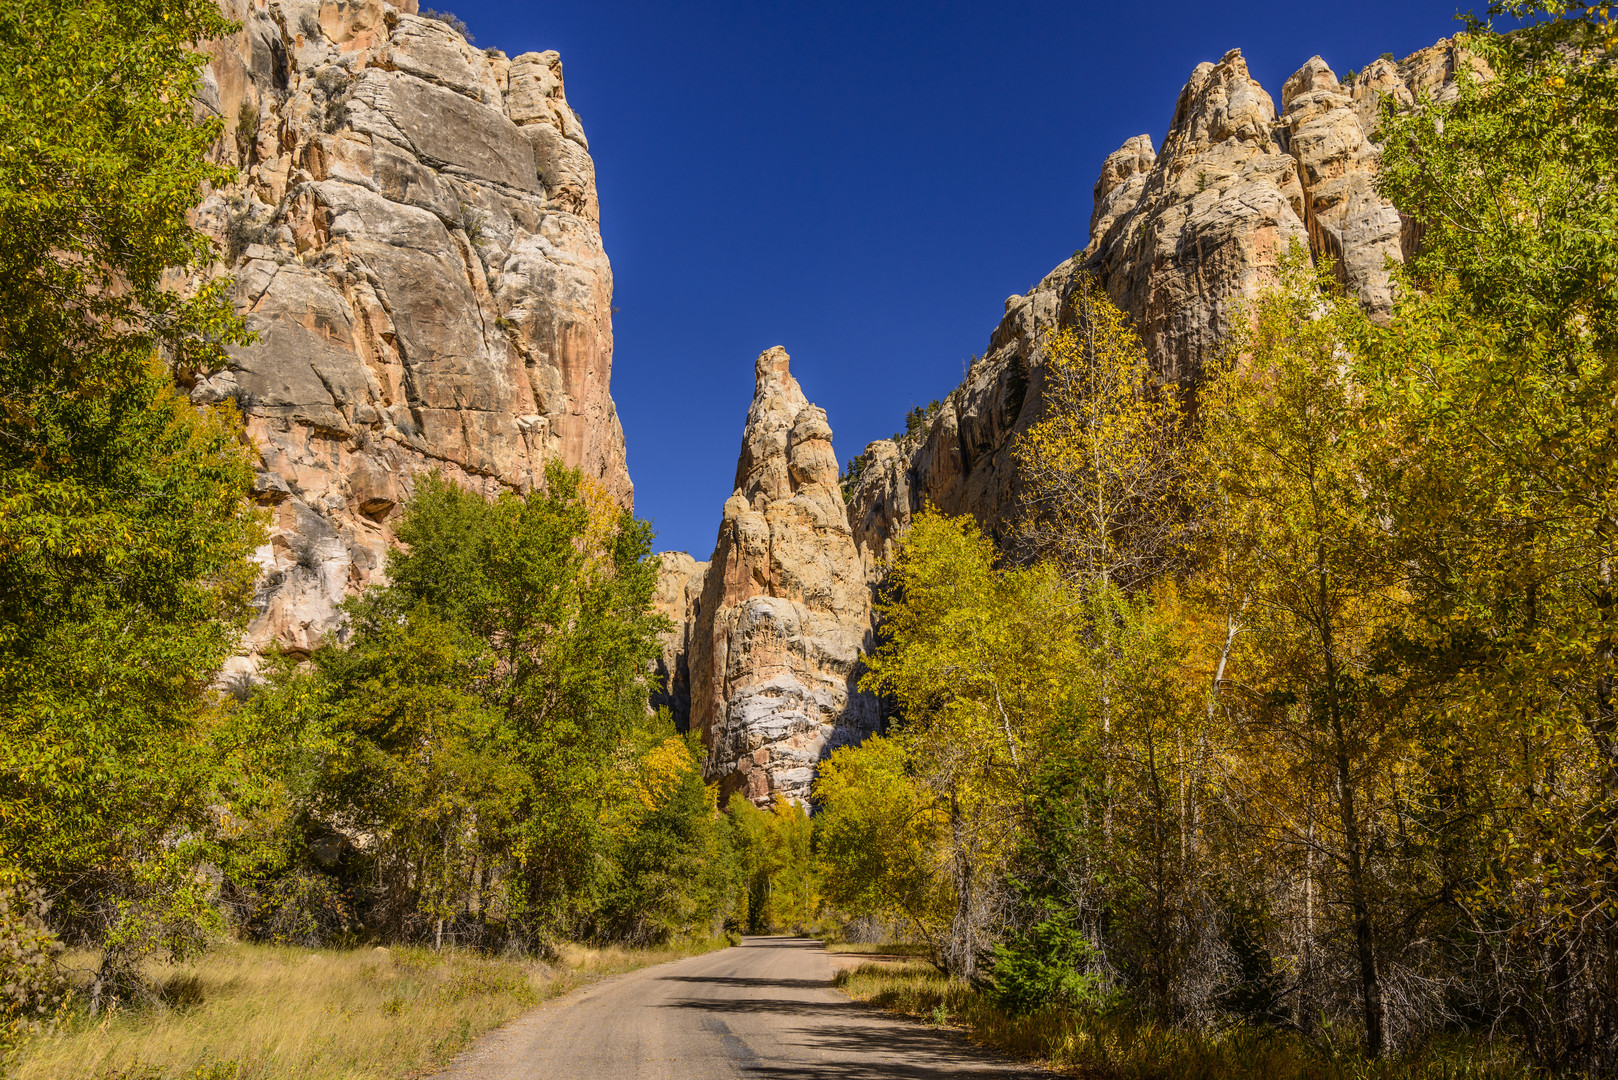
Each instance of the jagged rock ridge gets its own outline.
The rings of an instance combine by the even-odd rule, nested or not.
[[[621,429],[610,395],[612,274],[600,238],[594,171],[583,129],[565,97],[558,54],[481,51],[445,22],[416,15],[415,0],[232,0],[224,6],[244,27],[233,38],[211,44],[204,105],[228,121],[218,158],[241,170],[241,182],[208,194],[197,219],[226,249],[240,309],[259,338],[221,372],[181,372],[197,402],[236,399],[262,460],[255,497],[272,510],[271,540],[257,555],[264,568],[245,655],[234,664],[248,674],[270,645],[306,652],[340,624],[340,600],[379,578],[399,511],[418,477],[432,469],[487,495],[532,486],[553,458],[581,468],[627,505],[632,497]]]

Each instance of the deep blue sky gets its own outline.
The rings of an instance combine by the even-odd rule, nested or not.
[[[1161,144],[1179,90],[1195,65],[1240,46],[1255,76],[1276,99],[1284,79],[1317,52],[1340,73],[1390,51],[1402,57],[1456,31],[1457,0],[1357,0],[1351,3],[846,3],[440,0],[468,23],[480,46],[561,52],[569,100],[584,120],[598,174],[604,239],[617,279],[613,391],[626,433],[637,511],[659,529],[658,547],[708,557],[733,476],[757,352],[780,343],[809,399],[827,408],[841,461],[901,427],[906,409],[947,393],[962,377],[964,359],[984,349],[1008,295],[1028,290],[1046,271],[1086,243],[1092,186],[1103,157],[1138,132]]]

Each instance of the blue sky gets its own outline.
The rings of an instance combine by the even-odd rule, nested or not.
[[[1138,132],[1161,144],[1179,90],[1194,66],[1239,46],[1273,98],[1287,76],[1318,52],[1340,73],[1390,51],[1401,57],[1455,32],[1456,0],[1219,4],[1195,3],[655,3],[638,0],[442,0],[469,25],[480,46],[561,52],[570,102],[583,118],[598,173],[604,239],[616,280],[614,395],[625,427],[637,512],[658,527],[658,547],[708,556],[733,478],[757,352],[780,343],[808,397],[827,409],[841,461],[901,427],[906,409],[947,393],[960,380],[966,359],[984,349],[1008,295],[1023,292],[1086,241],[1092,186],[1103,157]]]

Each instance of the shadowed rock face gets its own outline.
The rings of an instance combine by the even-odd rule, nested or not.
[[[856,668],[870,623],[870,594],[846,516],[826,412],[808,402],[789,371],[786,351],[776,347],[763,353],[755,363],[755,394],[747,417],[733,495],[726,501],[713,558],[700,575],[686,557],[664,557],[664,591],[672,595],[679,579],[700,581],[700,593],[691,604],[688,653],[691,730],[700,732],[709,749],[706,778],[720,784],[722,798],[737,790],[761,805],[777,794],[806,803],[816,763],[838,744],[857,742],[877,727],[876,702],[856,689]]]
[[[667,552],[661,554],[654,608],[670,620],[671,629],[661,636],[662,650],[654,665],[650,703],[653,708],[668,708],[678,731],[690,731],[691,713],[690,657],[692,640],[709,563],[697,561],[686,552]]]
[[[235,37],[211,44],[203,106],[226,118],[218,159],[241,170],[241,182],[209,194],[198,212],[198,224],[221,240],[241,311],[259,340],[238,352],[225,372],[182,373],[197,402],[237,401],[262,460],[256,496],[274,515],[246,655],[233,663],[247,674],[270,644],[309,651],[340,624],[338,603],[378,579],[400,510],[421,475],[433,470],[486,495],[533,486],[553,458],[583,469],[627,506],[632,498],[621,429],[610,395],[612,275],[600,238],[594,172],[582,127],[565,98],[558,54],[478,50],[446,23],[372,0],[235,0],[225,7],[244,27]]]

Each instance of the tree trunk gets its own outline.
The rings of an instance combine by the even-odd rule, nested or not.
[[[965,823],[960,807],[958,795],[953,789],[950,796],[951,829],[957,901],[949,945],[950,953],[946,961],[953,975],[969,979],[975,975],[975,943],[972,911],[974,882],[973,868],[965,840]]]
[[[1592,729],[1601,755],[1603,810],[1608,820],[1598,843],[1609,865],[1618,865],[1618,643],[1613,632],[1614,615],[1618,610],[1618,598],[1615,594],[1612,544],[1615,525],[1610,518],[1603,518],[1596,534],[1601,555],[1595,597],[1601,634],[1595,649],[1594,711]],[[1605,956],[1595,958],[1594,972],[1599,988],[1598,999],[1606,1003],[1592,1024],[1598,1031],[1591,1041],[1592,1053],[1585,1067],[1593,1073],[1612,1068],[1611,1048],[1618,1037],[1618,894],[1610,874],[1605,887],[1606,901],[1597,938]]]
[[[1334,645],[1328,574],[1324,566],[1317,563],[1319,598],[1319,629],[1323,653],[1328,714],[1334,746],[1339,811],[1344,838],[1356,950],[1360,977],[1361,1000],[1367,1056],[1378,1058],[1384,1050],[1384,1033],[1382,995],[1377,967],[1368,883],[1359,832],[1351,763],[1345,729]]]
[[[1315,1005],[1313,989],[1315,976],[1314,945],[1316,940],[1315,921],[1315,836],[1314,803],[1311,795],[1308,804],[1308,818],[1306,826],[1305,868],[1304,933],[1300,948],[1301,958],[1298,985],[1297,1022],[1299,1030],[1306,1036],[1312,1036],[1314,1032]]]

